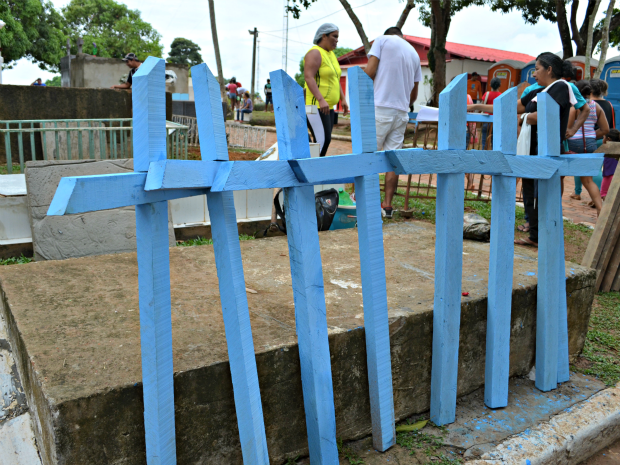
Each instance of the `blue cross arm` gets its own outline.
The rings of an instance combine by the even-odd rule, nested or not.
[[[343,155],[315,158],[296,159],[288,161],[298,180],[304,183],[315,183],[324,182],[327,177],[332,176],[336,176],[340,178],[347,178],[346,182],[354,182],[351,178],[393,171],[394,169],[385,152],[372,152],[353,155]]]
[[[88,176],[68,177],[62,178],[47,213],[51,216],[61,216],[65,214],[75,214],[157,202],[198,195],[206,193],[204,189],[189,189],[170,191],[156,191],[148,192],[144,190],[147,174],[140,172]]]
[[[187,160],[163,160],[150,163],[146,179],[145,188],[146,191],[152,191],[166,189],[201,188],[209,188],[212,186],[219,168],[223,162],[213,161]]]
[[[604,159],[600,154],[595,154],[581,154],[578,156],[569,156],[563,155],[557,158],[563,161],[558,170],[561,176],[596,176],[600,174]]]
[[[319,180],[310,183],[300,182],[296,176],[288,161],[230,161],[226,162],[202,161],[181,161],[169,160],[150,164],[145,189],[150,192],[166,189],[186,189],[190,188],[201,189],[210,188],[211,192],[273,188],[296,187],[325,183],[352,183],[353,179],[331,179],[342,173],[326,174]]]
[[[493,174],[497,175],[511,173],[511,168],[502,152],[496,151],[468,150],[434,150],[403,149],[385,152],[396,174],[435,174],[468,173]]]

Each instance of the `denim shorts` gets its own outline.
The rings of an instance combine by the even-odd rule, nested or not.
[[[585,146],[586,150],[584,152],[584,141],[583,137],[578,139],[568,139],[568,147],[570,151],[577,153],[593,153],[597,148],[596,138],[585,138]]]

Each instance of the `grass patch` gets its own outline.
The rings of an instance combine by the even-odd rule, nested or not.
[[[583,353],[572,368],[577,371],[588,375],[595,376],[607,385],[612,386],[620,381],[620,362],[618,355],[620,348],[620,293],[612,292],[608,293],[599,293],[595,298],[589,325],[589,331],[586,337]]]
[[[19,164],[13,164],[12,167],[12,174],[21,174],[21,168]],[[0,165],[0,175],[7,174],[8,174],[8,166],[6,165]]]
[[[19,257],[12,257],[5,259],[0,259],[0,265],[7,265],[24,264],[29,263],[33,261],[33,258],[29,257],[25,257],[23,254]]]
[[[439,450],[444,446],[443,437],[420,431],[413,431],[411,432],[405,432],[397,433],[396,443],[409,451],[410,455],[416,455],[422,453],[431,459],[433,464],[446,465],[463,464],[462,460],[458,457],[451,457]]]
[[[189,247],[192,246],[213,245],[213,239],[207,239],[203,237],[199,237],[194,239],[183,241],[178,241],[177,246]],[[242,241],[252,240],[257,239],[253,236],[244,234],[239,235],[239,240]]]
[[[354,452],[347,446],[344,445],[342,440],[337,440],[337,444],[339,455],[346,459],[350,465],[363,465],[365,462]]]
[[[252,116],[252,120],[248,123],[252,126],[271,126],[275,127],[275,118],[274,113],[262,111],[253,111]],[[235,116],[236,118],[236,113]]]

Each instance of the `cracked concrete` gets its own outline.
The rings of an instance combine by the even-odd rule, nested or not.
[[[34,436],[31,419],[24,391],[18,375],[7,334],[3,316],[0,313],[0,465],[41,465]]]

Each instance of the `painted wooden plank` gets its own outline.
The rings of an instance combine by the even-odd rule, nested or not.
[[[205,63],[191,67],[196,107],[196,113],[202,160],[214,160],[225,161],[229,160],[226,139],[225,123],[222,106],[219,84]]]
[[[564,155],[556,158],[564,161],[558,170],[560,176],[596,176],[600,174],[604,158],[599,156],[595,157],[572,157]]]
[[[460,173],[501,174],[511,172],[510,166],[501,152],[494,151],[442,149],[436,151],[430,150],[422,150],[403,149],[385,152],[390,162],[394,167],[395,174],[424,174],[435,173],[439,174]]]
[[[289,160],[289,163],[298,180],[303,183],[324,182],[328,173],[335,173],[340,177],[353,177],[363,176],[392,171],[394,169],[385,152],[379,152],[354,154],[295,160]],[[352,129],[354,125],[352,122]]]
[[[207,199],[222,308],[240,439],[244,464],[269,465],[265,428],[245,284],[233,192],[208,192]],[[216,173],[222,165],[229,165],[227,143],[219,87],[213,75],[205,64],[192,67],[197,107],[197,123],[200,136],[201,162],[182,162],[175,164],[187,172],[174,172],[176,182],[213,182]],[[192,169],[201,174],[194,178],[191,173]]]
[[[360,259],[367,358],[373,441],[375,450],[384,451],[396,443],[392,380],[387,296],[381,213],[381,199],[378,174],[355,177],[358,235]],[[350,165],[358,166],[358,160],[368,151],[376,152],[377,147],[374,111],[374,93],[372,79],[358,67],[349,68],[349,97],[351,105],[351,127],[353,152],[361,155],[349,155]],[[323,172],[335,172],[326,166]],[[388,169],[381,171],[391,171],[391,164]],[[374,159],[380,158],[373,153]]]
[[[514,238],[516,178],[504,176],[493,176],[492,182],[491,225],[488,289],[487,324],[484,403],[491,408],[507,407],[508,402],[512,286],[513,282]],[[517,104],[516,89],[512,89],[494,100],[494,114],[495,118],[493,138],[494,149],[505,151],[507,158],[515,158],[517,142],[517,121],[515,117]]]
[[[504,176],[528,178],[531,179],[548,179],[555,174],[556,174],[563,163],[562,161],[548,158],[523,156],[506,156],[506,159],[513,173],[503,173]]]
[[[269,460],[254,349],[247,299],[233,194],[233,192],[224,192],[220,193],[210,192],[207,196],[208,207],[211,220],[211,227],[225,330],[233,385],[236,411],[244,464],[269,465]]]
[[[165,98],[165,60],[149,56],[133,75],[132,95],[133,115],[133,143],[134,171],[147,172],[151,161],[166,160]],[[142,135],[136,138],[136,134]]]
[[[435,281],[433,317],[432,369],[431,374],[431,419],[435,424],[442,425],[453,422],[455,418],[457,385],[459,337],[461,301],[462,273],[462,251],[463,247],[462,222],[464,207],[464,174],[437,174]],[[455,78],[440,95],[439,104],[439,123],[438,146],[439,150],[462,149],[466,147],[465,133],[466,123],[466,73]]]
[[[148,465],[172,465],[176,463],[173,376],[173,355],[172,348],[168,221],[168,206],[166,201],[136,205],[136,228],[139,286],[140,325],[146,451]]]
[[[326,316],[324,288],[316,219],[314,189],[309,186],[284,188],[284,196],[289,250],[302,380],[302,384],[310,458],[312,464],[335,465],[339,464],[336,436],[335,412]],[[272,81],[275,113],[280,159],[310,158],[302,90],[287,74],[280,70],[269,74]]]
[[[284,188],[284,199],[296,319],[296,328],[300,355],[303,395],[311,463],[335,465],[339,464],[336,437],[335,413],[326,317],[324,289],[317,229],[313,187]]]
[[[176,465],[176,445],[175,440],[173,374],[168,223],[168,205],[166,200],[135,205],[136,231],[139,284],[139,301],[146,448],[148,465]],[[135,175],[145,175],[150,163],[166,159],[165,98],[165,60],[148,57],[133,77],[133,147]],[[135,203],[141,198],[152,197],[165,191],[146,193],[143,188],[146,181],[144,176],[138,185],[125,186],[120,192],[135,194]],[[94,195],[104,198],[109,194],[114,197],[120,194],[112,192],[107,188],[88,198],[91,206],[99,201]],[[113,181],[132,179],[122,175],[108,176]],[[72,198],[79,193],[74,188]]]
[[[365,152],[376,152],[377,148],[376,137],[374,93],[373,80],[358,66],[356,66],[348,69],[349,90],[349,97],[351,112],[350,116],[351,126],[352,154],[361,154]]]
[[[516,155],[516,151],[517,131],[518,123],[515,117],[517,101],[517,88],[513,87],[505,92],[493,101],[493,115],[494,119],[493,134],[493,149],[501,152],[506,155]]]
[[[145,192],[144,187],[147,177],[147,173],[127,173],[72,177],[65,177],[61,179],[53,199],[46,215],[56,216],[89,212],[117,208],[199,195],[206,193],[205,189],[194,189]]]
[[[381,201],[378,174],[356,178],[355,182],[360,260],[367,358],[373,437],[373,446],[380,451],[385,451],[394,444],[396,439],[393,397],[388,312],[381,212]]]
[[[281,69],[270,73],[270,77],[273,88],[278,88],[279,92],[273,92],[275,120],[280,124],[276,124],[279,158],[281,160],[289,160],[299,158],[310,158],[310,150],[308,140],[308,134],[305,110],[305,104],[303,91],[297,83]]]
[[[466,115],[467,117],[466,104],[467,99],[466,92],[467,73],[456,76],[440,94],[439,110],[438,133],[438,150],[459,149],[466,149]],[[442,103],[442,95],[443,97],[443,106]]]
[[[551,179],[538,181],[539,237],[537,309],[536,360],[536,387],[544,392],[557,387],[559,372],[564,370],[560,366],[564,357],[558,353],[566,351],[566,361],[568,361],[568,344],[566,308],[562,309],[561,293],[565,293],[565,277],[563,239],[563,225],[561,204],[560,175],[556,173]],[[559,106],[549,95],[540,94],[538,100],[539,157],[554,157],[560,154],[559,115]]]
[[[165,160],[151,163],[148,172],[144,189],[147,191],[166,189],[207,188],[211,187],[215,178],[216,174],[222,163],[214,161],[182,160]]]

